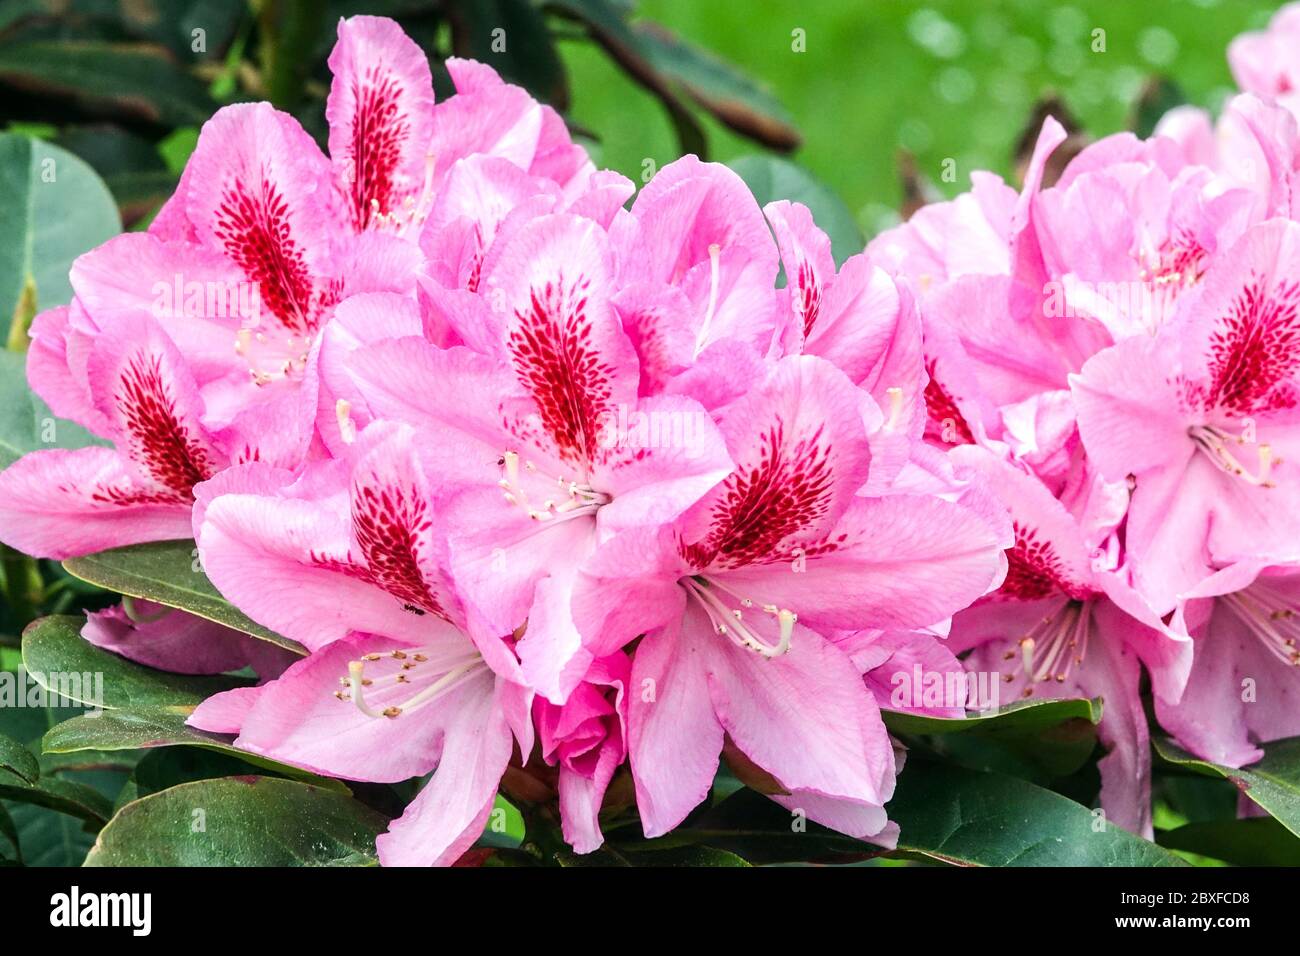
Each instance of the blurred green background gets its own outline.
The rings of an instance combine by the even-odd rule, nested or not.
[[[1036,100],[1055,90],[1088,132],[1097,137],[1124,128],[1144,81],[1155,74],[1173,78],[1190,102],[1215,109],[1233,89],[1224,51],[1231,38],[1244,30],[1262,28],[1279,4],[1246,0],[1105,0],[1054,3],[1014,0],[999,2],[926,2],[884,0],[640,0],[635,16],[651,19],[735,65],[767,86],[792,116],[805,141],[795,156],[844,199],[869,235],[886,223],[901,198],[895,151],[903,146],[916,155],[920,172],[949,195],[967,187],[970,169],[989,168],[1007,175],[1014,147]],[[590,44],[561,43],[573,86],[572,117],[601,136],[597,161],[638,179],[647,156],[660,165],[675,157],[677,146],[669,121],[660,106]],[[755,150],[754,146],[706,116],[712,158],[724,161]],[[950,157],[957,161],[957,183],[938,183],[941,161]],[[1093,29],[1106,30],[1106,53],[1091,52]],[[792,52],[794,30],[805,30],[806,52]]]

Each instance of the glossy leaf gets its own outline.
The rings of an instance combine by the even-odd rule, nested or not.
[[[1265,755],[1261,760],[1245,768],[1237,769],[1222,766],[1197,758],[1167,739],[1157,740],[1155,744],[1157,754],[1166,761],[1199,774],[1221,777],[1230,781],[1247,797],[1265,810],[1292,833],[1300,836],[1300,736],[1261,745]]]
[[[456,56],[472,58],[491,65],[507,80],[525,87],[541,99],[560,110],[568,110],[569,91],[563,63],[556,50],[542,15],[530,0],[475,0],[470,3],[453,3],[446,6],[446,16],[451,26],[452,46]]]
[[[680,83],[695,101],[724,124],[739,133],[772,148],[785,151],[797,148],[801,139],[790,115],[771,93],[733,66],[698,48],[653,23],[642,22],[635,25],[634,32],[641,49],[656,69]]]
[[[304,783],[271,777],[243,776],[185,783],[129,803],[103,828],[85,862],[89,866],[286,866],[361,865],[374,858],[374,838],[388,826],[386,818],[350,797]]]
[[[1253,866],[1300,866],[1300,839],[1274,818],[1263,817],[1236,820],[1190,823],[1172,830],[1156,832],[1156,842],[1165,848],[1198,854],[1236,865]]]
[[[1095,830],[1098,819],[1089,808],[1021,779],[911,759],[900,776],[894,798],[888,805],[889,817],[900,825],[899,850],[950,864],[968,866],[1178,866],[1182,861],[1168,852],[1112,824]]]
[[[837,265],[863,250],[866,241],[852,213],[832,191],[806,170],[789,160],[763,155],[751,155],[732,160],[728,164],[747,184],[761,206],[778,199],[801,203],[809,208],[817,224],[831,238],[833,255]]]
[[[188,714],[203,700],[216,693],[252,683],[247,679],[222,676],[197,676],[173,674],[147,668],[96,647],[81,638],[82,617],[52,616],[35,621],[23,634],[23,662],[30,676],[49,692],[92,707],[170,710],[174,713]]]
[[[46,733],[40,745],[45,753],[68,754],[85,750],[110,751],[182,746],[198,747],[229,757],[235,757],[253,766],[344,793],[350,792],[344,784],[261,756],[243,751],[231,745],[231,737],[213,734],[186,726],[185,714],[173,709],[154,708],[110,709],[97,716],[82,715],[60,723]]]
[[[134,545],[67,560],[63,566],[77,578],[119,593],[180,609],[301,654],[307,653],[301,645],[255,623],[224,598],[198,566],[196,546],[191,539]]]
[[[12,84],[53,97],[69,98],[86,113],[170,126],[202,123],[217,109],[203,82],[187,73],[165,49],[153,45],[83,40],[61,42],[52,40],[20,38],[0,45],[0,77]]]
[[[33,284],[37,311],[69,302],[72,296],[68,275],[72,260],[120,232],[121,224],[111,193],[89,165],[65,149],[23,135],[0,134],[0,229],[0,316],[7,330],[29,281]]]

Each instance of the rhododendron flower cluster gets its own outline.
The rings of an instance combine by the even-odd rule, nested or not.
[[[330,69],[328,157],[292,118],[262,103],[223,108],[205,127],[176,193],[146,232],[118,237],[76,261],[71,305],[40,314],[32,329],[29,381],[54,410],[107,440],[103,446],[33,452],[0,475],[0,539],[31,554],[56,558],[193,535],[208,578],[248,618],[303,646],[301,657],[179,612],[137,603],[92,615],[83,637],[148,666],[194,674],[253,668],[260,682],[208,698],[188,719],[247,752],[337,778],[392,783],[433,775],[377,844],[383,864],[452,864],[481,835],[506,772],[552,769],[565,840],[580,854],[602,846],[601,806],[616,777],[628,778],[645,835],[668,833],[709,795],[721,760],[780,804],[840,832],[889,848],[899,836],[887,810],[904,754],[884,726],[882,707],[961,720],[968,701],[899,696],[900,674],[991,676],[1002,698],[1103,697],[1101,803],[1113,823],[1150,835],[1150,732],[1139,689],[1147,675],[1161,725],[1194,753],[1234,766],[1259,758],[1259,743],[1300,732],[1295,582],[1299,577],[1300,230],[1293,201],[1300,135],[1272,69],[1227,106],[1215,133],[1202,115],[1173,113],[1148,141],[1124,133],[1090,145],[1049,185],[1043,171],[1065,131],[1048,119],[1020,191],[983,172],[957,200],[931,205],[838,265],[807,207],[780,200],[761,208],[734,172],[688,155],[641,187],[592,164],[555,113],[477,62],[448,61],[455,95],[436,102],[425,57],[392,21],[362,16],[341,22]],[[1241,678],[1257,682],[1258,702],[1242,703]],[[1241,40],[1234,63],[1258,63]]]

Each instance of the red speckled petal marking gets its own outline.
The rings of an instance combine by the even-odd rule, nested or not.
[[[999,594],[1021,600],[1038,600],[1058,593],[1079,599],[1089,596],[1088,589],[1071,581],[1050,543],[1038,539],[1033,529],[1014,522],[1015,545],[1007,551],[1008,571]]]
[[[334,76],[325,111],[330,128],[328,149],[339,178],[345,213],[354,229],[359,231],[385,224],[399,225],[415,215],[428,171],[426,160],[432,133],[434,98],[427,56],[394,21],[385,18],[360,16],[339,21],[337,42],[327,61]]]
[[[925,364],[928,380],[923,394],[928,418],[926,432],[927,437],[937,437],[948,444],[974,444],[974,438],[970,427],[951,396],[938,381],[935,375],[935,362],[932,358]]]
[[[126,492],[131,501],[125,501],[111,489],[105,490],[102,499],[119,503],[190,502],[194,485],[211,477],[217,469],[209,450],[176,413],[175,401],[164,382],[160,356],[141,353],[132,358],[124,370],[114,397],[129,439],[132,457],[162,488],[155,493]]]
[[[825,516],[829,507],[833,489],[829,444],[822,428],[790,447],[785,447],[782,423],[776,422],[763,437],[760,456],[755,466],[738,468],[724,481],[724,492],[712,507],[709,531],[703,541],[681,547],[682,555],[696,567],[735,567],[782,559],[785,553],[780,547],[782,542]]]
[[[819,315],[822,301],[822,288],[818,283],[811,264],[806,260],[800,262],[793,293],[795,307],[803,319],[803,331],[805,338],[810,334]]]
[[[400,200],[396,195],[395,175],[401,160],[403,147],[411,137],[411,128],[399,108],[399,85],[397,79],[380,64],[367,67],[363,80],[353,84],[352,95],[356,103],[348,160],[351,165],[349,201],[353,225],[359,231],[367,227],[377,213],[395,211]]]
[[[589,282],[581,278],[567,285],[562,274],[557,281],[532,290],[528,308],[515,314],[518,321],[508,337],[508,348],[516,373],[537,404],[543,427],[551,438],[561,459],[583,466],[591,464],[602,452],[599,441],[601,419],[611,403],[613,368],[596,349],[586,311]]]
[[[418,614],[432,613],[445,619],[447,615],[443,604],[425,579],[421,569],[421,541],[432,525],[427,504],[422,496],[410,489],[376,480],[377,476],[370,476],[365,480],[354,481],[351,498],[353,531],[359,552],[346,561],[313,554],[312,559],[315,564],[368,582],[386,591],[400,601],[406,609]]]
[[[1209,368],[1211,379],[1205,403],[1207,407],[1220,407],[1242,415],[1293,407],[1297,400],[1295,385],[1290,380],[1300,368],[1300,281],[1281,281],[1270,290],[1264,281],[1255,276],[1241,291],[1211,337],[1209,345]]]
[[[243,181],[235,180],[228,185],[216,213],[215,236],[232,260],[242,269],[248,280],[256,284],[262,304],[288,328],[300,332],[313,331],[316,322],[313,304],[313,281],[303,250],[292,235],[288,205],[275,184],[264,178],[251,188]]]

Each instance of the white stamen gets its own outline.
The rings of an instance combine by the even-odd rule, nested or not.
[[[407,674],[430,660],[426,653],[395,651],[385,655],[369,654],[348,663],[348,676],[340,680],[348,693],[339,692],[335,696],[352,702],[362,713],[371,718],[394,718],[409,713],[445,695],[474,676],[485,666],[481,657],[476,651],[455,655],[451,659],[434,663],[429,666],[445,668],[445,672],[428,686],[398,704],[385,707],[377,713],[365,700],[364,688],[371,687],[375,694],[399,685],[412,683]],[[382,660],[385,656],[402,662],[400,670],[372,680],[364,676],[365,663]]]
[[[551,479],[539,473],[535,464],[529,461],[522,462],[524,470],[544,481],[550,480],[566,493],[566,498],[558,502],[549,498],[543,501],[540,509],[532,507],[520,480],[520,459],[518,453],[511,451],[502,456],[501,463],[504,469],[504,476],[498,483],[508,504],[522,508],[530,519],[537,521],[563,521],[594,514],[599,508],[611,500],[610,496],[571,479],[563,477]]]
[[[1276,484],[1270,478],[1273,465],[1280,463],[1280,459],[1274,459],[1271,447],[1267,444],[1250,442],[1242,435],[1234,435],[1222,427],[1210,425],[1199,425],[1188,428],[1188,434],[1197,447],[1221,470],[1250,484],[1265,488],[1273,488]],[[1230,444],[1242,445],[1257,444],[1258,472],[1253,474],[1239,461],[1230,448]]]
[[[745,620],[741,610],[729,607],[718,595],[719,590],[735,596],[733,591],[714,579],[687,577],[681,580],[688,594],[692,595],[703,608],[716,632],[726,637],[739,646],[771,659],[783,655],[790,649],[794,625],[798,618],[792,611],[767,604],[762,606],[763,612],[776,618],[778,626],[778,639],[774,645],[758,636]],[[741,602],[744,607],[753,607],[753,601],[745,599]]]

